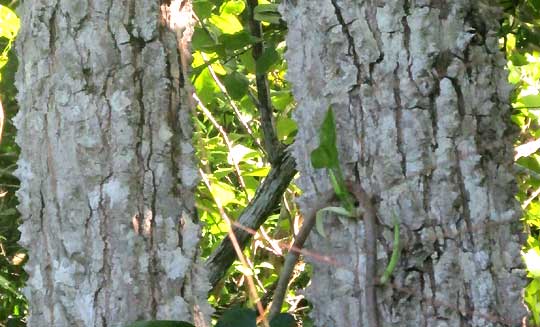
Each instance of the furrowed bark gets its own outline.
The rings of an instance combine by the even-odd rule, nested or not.
[[[192,34],[191,3],[177,0],[160,5],[158,1],[26,1],[20,4],[21,30],[16,44],[20,62],[16,80],[20,110],[15,120],[18,130],[17,143],[22,147],[17,172],[22,184],[18,194],[23,221],[21,242],[28,249],[30,258],[26,268],[30,278],[25,293],[29,301],[28,326],[117,326],[141,319],[198,320],[208,318],[211,310],[205,300],[209,287],[203,267],[197,260],[200,228],[195,209],[193,192],[198,180],[191,138],[188,74],[189,63],[184,53]],[[174,25],[179,35],[171,32],[165,24]]]
[[[512,146],[513,128],[510,121],[509,90],[504,57],[498,48],[498,9],[485,1],[461,0],[451,1],[299,0],[283,2],[282,10],[289,32],[287,39],[288,78],[293,84],[298,107],[295,116],[299,129],[294,149],[300,175],[298,184],[303,191],[302,203],[311,203],[331,189],[327,176],[310,165],[309,154],[317,147],[319,127],[330,104],[336,117],[341,164],[347,180],[352,181],[358,175],[366,192],[375,198],[375,207],[382,224],[377,240],[377,276],[381,275],[391,255],[393,215],[400,216],[403,252],[390,284],[377,288],[378,306],[382,326],[517,326],[526,314],[520,294],[526,282],[520,256],[522,240],[519,205],[514,198],[516,189],[512,172]],[[327,240],[312,233],[310,249],[339,261],[333,265],[312,260],[313,276],[307,295],[314,306],[312,314],[316,326],[367,326],[367,312],[364,293],[370,281],[365,279],[366,250],[363,243],[366,228],[363,221],[327,219]]]

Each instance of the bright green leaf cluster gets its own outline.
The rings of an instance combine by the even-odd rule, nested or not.
[[[0,53],[0,69],[6,65],[8,60],[8,54],[11,48],[13,42],[15,38],[20,27],[20,22],[18,17],[12,10],[5,6],[0,5],[0,39],[2,38],[7,39],[7,44],[5,45]],[[1,81],[1,74],[0,79]]]

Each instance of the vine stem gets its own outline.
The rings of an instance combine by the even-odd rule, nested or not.
[[[316,213],[321,209],[325,207],[333,200],[335,196],[332,192],[320,199],[305,212],[303,224],[287,254],[283,267],[280,273],[277,286],[274,292],[273,300],[269,312],[269,319],[271,319],[280,313],[281,309],[293,271],[302,249],[306,240],[314,226],[316,221]]]

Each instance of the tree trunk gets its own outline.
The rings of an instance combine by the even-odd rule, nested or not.
[[[20,7],[22,22],[17,47],[20,63],[17,79],[20,108],[16,121],[21,154],[17,172],[22,184],[18,194],[23,221],[21,242],[29,251],[30,259],[26,267],[30,277],[25,293],[29,301],[29,326],[121,326],[138,319],[168,319],[192,321],[198,317],[208,317],[210,309],[205,300],[209,286],[197,260],[200,226],[195,212],[193,191],[198,179],[191,138],[191,124],[185,68],[190,65],[182,51],[191,36],[191,5],[178,1],[121,1],[117,0],[87,1],[56,0],[52,1],[23,1]],[[177,34],[173,33],[168,26],[175,27]]]
[[[318,133],[328,107],[332,105],[336,119],[341,165],[347,180],[354,181],[356,176],[373,201],[378,217],[376,276],[380,278],[392,252],[392,223],[394,214],[401,222],[401,257],[389,283],[376,288],[376,311],[381,326],[517,326],[526,313],[520,296],[525,281],[520,258],[521,239],[520,210],[514,195],[516,190],[512,174],[512,128],[510,120],[509,91],[504,57],[499,50],[497,34],[499,13],[495,7],[476,0],[434,1],[331,0],[317,1],[286,1],[282,9],[289,26],[287,59],[298,107],[296,114],[299,130],[294,152],[301,175],[299,182],[304,194],[300,204],[306,209],[325,192],[333,192],[325,171],[312,169],[309,153],[318,146]],[[365,222],[332,218],[325,219],[327,239],[312,233],[311,249],[331,258],[330,263],[311,259],[314,269],[308,296],[314,307],[315,326],[368,326],[369,309],[364,296],[366,285],[376,282],[366,277]]]

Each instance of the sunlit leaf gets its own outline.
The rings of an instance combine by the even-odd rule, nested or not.
[[[536,247],[530,249],[525,252],[522,252],[522,256],[525,262],[528,271],[530,276],[533,277],[540,277],[540,249]]]
[[[523,106],[527,107],[536,108],[540,109],[540,95],[526,95],[528,96],[521,97],[519,100],[519,102],[523,104]]]
[[[282,140],[286,139],[286,138],[294,132],[297,131],[297,126],[295,121],[294,120],[287,117],[283,117],[278,119],[276,125],[277,134],[279,139]]]
[[[245,2],[242,0],[232,0],[224,2],[220,9],[220,12],[234,15],[238,15],[242,13],[244,11],[245,7]]]
[[[211,74],[206,67],[199,75],[196,79],[194,83],[195,89],[196,87],[198,97],[206,104],[212,102],[215,98],[215,94],[220,92],[219,88],[215,82]]]
[[[16,14],[12,10],[5,6],[0,5],[0,37],[5,37],[12,40],[16,36],[20,26],[20,21]]]
[[[258,168],[251,171],[252,172],[244,173],[243,176],[245,176],[262,177],[267,176],[270,170],[270,167],[264,167],[262,168]]]
[[[235,269],[242,273],[243,275],[247,276],[251,276],[253,275],[253,271],[247,267],[246,267],[241,264],[239,264],[235,266]]]
[[[233,146],[233,147],[229,153],[227,160],[229,164],[238,163],[242,161],[247,155],[255,152],[254,150],[240,144],[238,144]]]
[[[234,188],[227,184],[217,181],[216,181],[211,184],[211,192],[214,198],[218,201],[224,206],[225,206],[231,203],[236,202],[236,193]]]
[[[209,20],[213,24],[223,33],[228,34],[234,34],[243,31],[243,26],[236,16],[231,14],[224,13],[220,15],[212,15]]]

